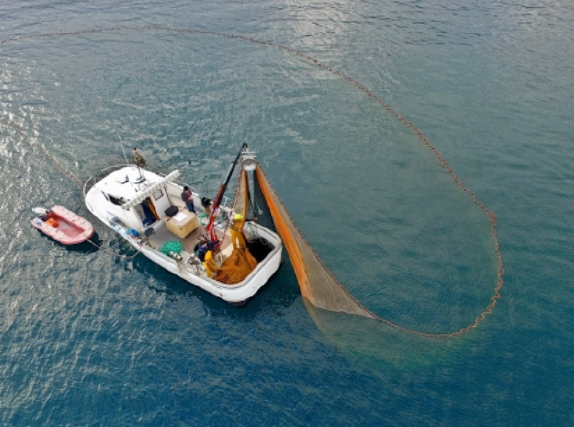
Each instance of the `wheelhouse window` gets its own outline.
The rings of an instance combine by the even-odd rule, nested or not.
[[[122,197],[115,197],[111,195],[108,194],[107,197],[109,198],[110,202],[116,205],[121,206],[125,203],[126,203],[125,199]]]

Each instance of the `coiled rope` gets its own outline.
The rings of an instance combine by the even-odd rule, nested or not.
[[[8,122],[1,118],[0,119],[0,124],[7,126],[16,132],[27,140],[33,148],[37,148],[42,156],[68,178],[81,192],[83,188],[83,184],[69,171],[57,161],[55,157],[51,155],[43,145],[39,143],[31,136],[13,124]],[[125,255],[116,253],[105,248],[90,239],[85,240],[95,247],[119,258],[129,260],[133,259],[140,253],[141,249],[140,249],[133,255]]]
[[[473,203],[482,209],[489,218],[495,253],[498,262],[497,281],[490,302],[487,306],[473,322],[457,331],[445,333],[431,333],[419,331],[401,326],[382,318],[371,312],[374,318],[391,327],[402,331],[431,338],[452,338],[463,334],[477,327],[493,310],[501,297],[501,290],[504,283],[503,278],[504,272],[502,254],[500,250],[497,234],[495,214],[483,204],[469,188],[460,179],[441,154],[414,124],[396,111],[388,104],[362,84],[346,74],[320,62],[316,58],[284,45],[261,40],[246,36],[206,30],[167,27],[161,26],[118,26],[112,27],[65,32],[35,34],[0,40],[0,44],[23,40],[59,36],[104,33],[116,31],[148,31],[211,35],[232,39],[236,39],[259,45],[268,46],[291,53],[330,73],[347,81],[383,107],[388,112],[406,126],[411,129],[414,133],[433,154],[438,162],[452,178],[459,189],[469,195]],[[59,169],[58,165],[51,160]],[[45,152],[42,146],[41,151]],[[67,171],[63,170],[67,176]]]

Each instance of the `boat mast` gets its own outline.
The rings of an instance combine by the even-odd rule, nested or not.
[[[128,165],[129,165],[126,153],[124,148],[122,138],[121,140],[121,135],[118,134],[120,142],[120,143],[124,157],[127,166]]]
[[[243,143],[240,150],[228,170],[224,181],[220,188],[216,197],[214,201],[210,216],[209,222],[206,229],[210,234],[211,240],[217,240],[217,237],[215,233],[214,228],[215,212],[219,207],[223,198],[223,197],[232,175],[235,167],[244,151],[248,147],[247,143]]]

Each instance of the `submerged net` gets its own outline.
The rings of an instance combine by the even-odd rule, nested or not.
[[[490,302],[475,320],[460,330],[449,333],[426,333],[408,329],[392,323],[371,313],[352,298],[340,284],[331,275],[314,253],[292,221],[275,192],[268,183],[261,170],[257,172],[265,188],[265,197],[272,206],[272,215],[290,256],[305,299],[317,307],[332,311],[346,312],[376,319],[385,324],[399,330],[434,338],[443,338],[456,336],[475,328],[493,311],[501,296],[504,272],[502,256],[499,246],[496,227],[496,218],[493,212],[480,202],[454,171],[440,153],[413,123],[396,111],[388,104],[358,81],[340,71],[335,70],[313,57],[287,46],[245,36],[198,29],[160,27],[129,27],[125,26],[96,29],[89,29],[65,33],[45,33],[0,40],[0,44],[26,39],[42,38],[63,35],[100,33],[122,31],[155,31],[194,34],[205,34],[248,42],[261,46],[269,46],[288,52],[322,70],[329,72],[334,77],[344,79],[375,102],[413,132],[434,155],[439,163],[453,179],[459,189],[469,195],[474,203],[484,211],[490,220],[494,249],[498,264],[497,273],[497,281]],[[13,127],[20,134],[28,138],[44,157],[51,162],[82,190],[82,183],[63,167],[40,145],[23,132],[7,122],[0,120],[2,124]],[[364,318],[354,317],[354,322],[363,324]],[[235,251],[232,256],[241,257],[242,252]],[[332,313],[322,312],[321,315],[331,318]],[[245,260],[236,264],[250,263],[245,255]],[[134,258],[121,255],[116,255],[125,259]],[[343,326],[342,322],[336,322],[338,326]],[[227,262],[236,265],[233,260]],[[100,246],[90,241],[95,246]]]
[[[268,207],[276,229],[280,235],[287,251],[299,283],[302,295],[314,306],[322,309],[373,318],[374,316],[347,292],[327,269],[306,241],[290,217],[259,165],[256,170],[256,185],[263,196]]]
[[[355,332],[357,327],[361,330],[365,330],[364,318],[377,320],[379,325],[385,325],[403,332],[407,332],[429,338],[446,338],[458,336],[475,328],[493,309],[500,296],[503,268],[494,226],[494,220],[491,211],[487,211],[491,219],[496,251],[500,263],[499,281],[490,303],[486,308],[472,323],[456,331],[444,333],[430,333],[404,327],[382,318],[367,309],[351,295],[346,290],[329,271],[312,249],[292,220],[259,164],[255,174],[255,194],[261,196],[267,205],[268,211],[276,230],[280,234],[290,259],[308,310],[316,324],[323,330],[344,346],[358,347],[362,342]],[[364,320],[353,316],[353,320],[347,319],[343,322],[335,321],[329,312],[344,313],[359,316]],[[484,209],[484,205],[477,201],[472,193],[473,201]],[[372,330],[381,332],[377,327],[371,327]],[[385,351],[380,350],[374,350],[378,354]]]

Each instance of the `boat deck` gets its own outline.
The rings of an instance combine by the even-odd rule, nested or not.
[[[173,241],[180,241],[183,247],[181,254],[185,261],[194,251],[194,249],[199,240],[200,235],[208,233],[202,225],[201,225],[184,238],[181,238],[172,233],[166,226],[165,221],[165,217],[153,224],[154,233],[147,238],[148,245],[154,249],[159,251],[166,242]],[[221,247],[221,253],[226,257],[232,250],[230,232],[228,231],[215,228],[217,235],[222,242]]]
[[[57,218],[59,219],[58,224],[59,225],[55,228],[63,233],[67,236],[71,238],[74,238],[80,235],[80,234],[84,233],[85,230],[73,224],[66,222],[61,218]]]

